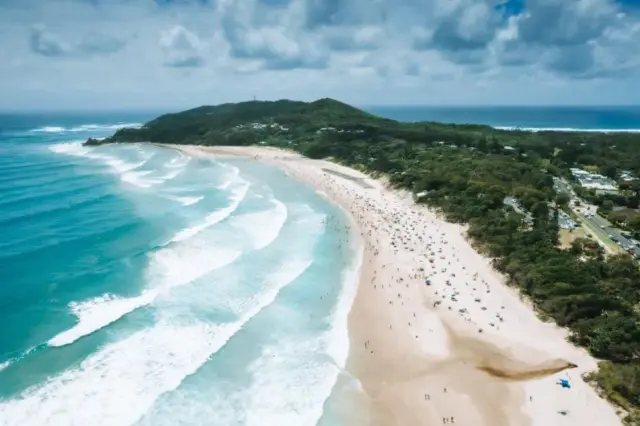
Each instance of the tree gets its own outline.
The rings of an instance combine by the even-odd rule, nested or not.
[[[629,219],[628,224],[629,228],[630,228],[635,231],[640,231],[640,214],[635,214]]]
[[[583,251],[583,242],[579,239],[575,239],[571,244],[570,250],[572,254],[576,255],[580,255]]]
[[[564,193],[559,193],[556,197],[556,203],[561,206],[563,205],[567,205],[570,200],[570,196],[568,194]]]
[[[613,212],[612,210],[607,216],[608,219],[613,223],[620,225],[626,222],[627,218],[627,213],[624,211],[619,211]]]
[[[612,200],[607,199],[602,203],[601,208],[603,212],[611,212],[615,206]]]
[[[640,331],[634,318],[614,311],[615,312],[605,312],[599,318],[598,324],[593,330],[590,337],[590,347],[594,356],[599,357],[604,357],[613,361],[620,362],[629,362],[640,353]]]
[[[612,179],[615,179],[617,175],[617,170],[615,166],[613,165],[604,165],[600,167],[600,173],[603,175],[608,177]]]

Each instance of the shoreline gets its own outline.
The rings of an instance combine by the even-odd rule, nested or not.
[[[543,323],[485,258],[476,253],[466,240],[462,226],[445,222],[428,209],[417,206],[360,172],[328,161],[306,159],[298,154],[269,147],[214,147],[159,145],[180,150],[191,156],[238,156],[262,161],[280,168],[292,177],[307,183],[347,213],[355,234],[360,233],[363,251],[358,283],[348,317],[349,351],[345,370],[359,380],[366,395],[359,414],[353,414],[349,424],[390,426],[395,425],[453,424],[498,426],[523,425],[539,426],[596,424],[604,426],[621,424],[612,406],[598,396],[595,390],[581,380],[581,375],[596,368],[595,360],[584,351],[566,342],[566,332],[554,324]],[[556,384],[560,377],[571,379],[572,389],[564,389]]]

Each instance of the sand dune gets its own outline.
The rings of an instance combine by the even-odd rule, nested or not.
[[[240,155],[257,159],[279,166],[292,176],[314,186],[351,215],[356,236],[363,239],[365,249],[360,285],[349,317],[350,349],[348,373],[359,379],[363,389],[351,392],[348,399],[358,408],[358,413],[348,413],[348,423],[354,425],[403,426],[453,424],[476,426],[550,426],[621,425],[615,410],[581,379],[581,375],[596,368],[596,361],[583,350],[568,344],[564,330],[538,319],[529,305],[504,283],[504,278],[491,268],[490,261],[476,253],[465,239],[464,227],[444,222],[428,209],[414,205],[406,195],[386,189],[383,184],[351,169],[324,161],[312,160],[272,148],[240,147],[180,147],[191,155]],[[571,381],[572,389],[565,389],[556,384],[561,377]]]

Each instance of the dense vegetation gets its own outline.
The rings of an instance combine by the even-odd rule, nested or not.
[[[568,176],[569,166],[589,167],[614,178],[623,169],[640,176],[640,135],[622,134],[503,131],[480,125],[453,125],[427,122],[402,123],[377,117],[336,101],[325,99],[310,103],[286,101],[270,102],[250,102],[198,108],[157,118],[140,129],[122,129],[109,139],[102,141],[89,140],[88,144],[147,141],[182,144],[225,145],[263,144],[292,149],[313,158],[326,157],[376,175],[385,175],[394,186],[413,190],[417,200],[441,210],[450,221],[469,223],[469,234],[483,251],[493,257],[495,267],[510,277],[511,283],[532,299],[542,314],[571,329],[571,340],[589,349],[594,356],[603,359],[600,371],[590,377],[607,395],[630,413],[626,419],[629,424],[640,424],[640,313],[640,273],[636,263],[627,255],[606,258],[583,241],[577,241],[567,250],[559,249],[556,203],[567,203],[554,193],[552,176]],[[506,196],[514,197],[529,213],[528,220],[523,220],[523,213],[504,203]],[[636,209],[638,198],[624,205]],[[638,184],[630,189],[637,196]]]

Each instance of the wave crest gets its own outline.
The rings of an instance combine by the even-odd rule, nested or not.
[[[214,270],[234,262],[242,253],[238,250],[216,249],[197,245],[180,245],[172,247],[168,247],[152,253],[146,279],[150,286],[140,295],[136,297],[121,297],[110,294],[106,294],[83,302],[72,302],[69,306],[70,311],[78,318],[77,324],[71,328],[60,333],[48,341],[49,346],[58,347],[70,344],[83,337],[93,333],[117,321],[138,308],[149,305],[159,296],[174,288],[187,284],[204,275]],[[184,268],[185,264],[190,264],[190,268]]]
[[[61,133],[70,132],[74,133],[100,131],[111,131],[126,128],[138,128],[143,125],[140,123],[117,123],[115,124],[87,124],[73,127],[51,126],[47,126],[30,130],[30,132],[37,133]]]
[[[254,213],[249,213],[236,217],[234,221],[231,225],[235,228],[242,232],[247,232],[254,236],[251,242],[252,246],[255,250],[259,250],[268,246],[276,240],[280,233],[288,217],[288,211],[286,205],[276,199],[271,200],[273,208],[268,210]]]
[[[178,325],[163,317],[155,326],[138,332],[120,341],[109,344],[87,358],[78,366],[48,380],[45,384],[31,387],[16,399],[0,401],[0,411],[5,425],[44,424],[89,424],[94,425],[131,424],[139,420],[152,406],[159,396],[177,388],[186,377],[196,372],[210,357],[221,349],[249,321],[274,301],[282,289],[290,284],[312,264],[312,259],[298,259],[283,263],[277,271],[267,276],[262,291],[247,303],[241,304],[244,308],[236,321],[219,324],[195,323],[187,325]],[[82,409],[62,409],[71,402]]]
[[[246,196],[250,185],[247,181],[242,181],[231,194],[231,203],[226,207],[212,212],[206,216],[204,221],[180,231],[173,236],[169,242],[178,242],[186,240],[196,235],[206,229],[220,222],[230,216],[235,211]]]

